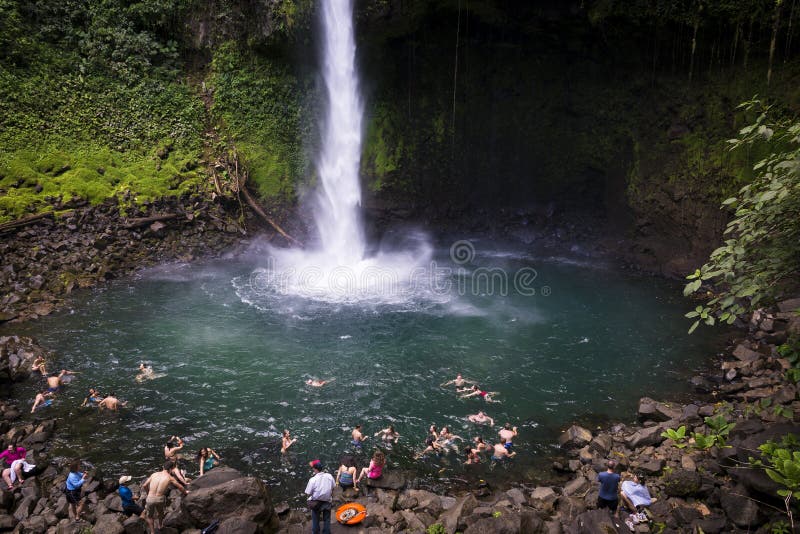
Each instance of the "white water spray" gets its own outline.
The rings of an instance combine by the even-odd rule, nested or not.
[[[356,50],[352,17],[352,0],[322,0],[322,15],[325,34],[324,43],[323,71],[328,103],[322,139],[323,143],[317,166],[321,184],[317,192],[314,215],[319,237],[319,246],[314,249],[270,249],[270,266],[254,271],[248,286],[258,294],[298,296],[328,302],[351,302],[366,301],[390,303],[407,302],[431,291],[430,272],[426,267],[431,257],[431,247],[422,236],[410,236],[402,250],[382,251],[366,258],[366,244],[361,221],[361,193],[359,177],[362,136],[363,105],[359,94],[355,55]]]

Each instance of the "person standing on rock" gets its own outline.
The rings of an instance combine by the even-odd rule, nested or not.
[[[613,513],[614,517],[618,517],[618,505],[619,501],[618,494],[618,488],[620,480],[620,475],[614,472],[617,464],[616,460],[610,459],[607,463],[607,471],[598,474],[597,481],[600,482],[600,489],[597,504],[598,509],[607,508]]]
[[[80,521],[84,504],[81,494],[81,489],[88,473],[80,471],[81,463],[79,459],[75,459],[69,465],[69,473],[66,482],[66,498],[69,505],[69,510],[70,518],[74,521]]]
[[[330,534],[330,524],[332,492],[335,486],[335,482],[332,475],[323,471],[323,463],[319,460],[313,460],[309,463],[315,474],[309,479],[304,493],[309,496],[307,503],[312,515],[312,534],[320,534],[320,514],[322,518],[322,534]]]
[[[166,504],[166,495],[171,485],[177,488],[185,495],[189,492],[178,482],[173,477],[171,472],[175,467],[175,463],[171,460],[167,460],[163,466],[163,470],[155,473],[148,478],[141,486],[141,495],[143,496],[147,491],[145,503],[146,519],[150,530],[150,534],[154,534],[162,528],[162,521],[165,514]]]

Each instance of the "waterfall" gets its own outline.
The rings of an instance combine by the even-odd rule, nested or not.
[[[361,149],[363,108],[358,89],[358,78],[355,63],[355,42],[353,26],[351,0],[323,0],[322,15],[325,35],[324,42],[323,73],[327,96],[327,110],[322,141],[322,150],[317,163],[317,169],[320,180],[315,218],[324,254],[341,265],[353,265],[363,259],[365,248],[364,232],[361,226],[360,215],[361,194],[359,180],[359,170]]]

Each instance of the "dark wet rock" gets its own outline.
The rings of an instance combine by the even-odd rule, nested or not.
[[[454,533],[458,528],[459,522],[462,518],[471,514],[478,505],[478,501],[473,494],[470,493],[459,498],[454,506],[440,515],[439,520],[443,525],[448,533]]]
[[[777,303],[778,308],[780,312],[788,313],[797,311],[800,307],[800,298],[791,298]]]
[[[471,525],[464,531],[464,534],[516,534],[520,532],[521,522],[520,514],[510,509],[506,509],[492,515],[492,517],[482,518]]]
[[[40,534],[46,532],[48,526],[44,517],[40,516],[32,516],[20,522],[16,527],[14,531],[17,534]]]
[[[181,508],[196,526],[205,526],[215,519],[225,519],[229,517],[239,517],[256,523],[260,525],[268,523],[273,514],[273,510],[269,492],[261,481],[252,477],[242,477],[199,488],[193,487],[189,494],[184,497],[181,503]]]
[[[365,478],[365,485],[371,488],[376,488],[396,490],[402,489],[406,483],[404,476],[400,472],[392,471],[388,472],[384,471],[382,476],[377,479]]]
[[[125,534],[146,534],[147,530],[147,526],[145,520],[137,516],[132,516],[123,522],[123,526]]]
[[[567,527],[564,532],[568,534],[601,533],[609,534],[629,531],[623,522],[619,520],[614,520],[607,510],[603,509],[585,511],[577,516]],[[617,527],[618,523],[621,527]]]
[[[676,470],[664,476],[664,490],[667,495],[675,497],[688,497],[696,495],[701,491],[702,483],[702,478],[698,473],[684,470]]]
[[[118,514],[105,514],[97,518],[92,530],[93,534],[122,534],[126,531],[121,522],[122,516]]]
[[[702,518],[701,512],[696,507],[685,505],[681,505],[676,507],[672,510],[671,514],[675,521],[680,525],[689,525],[693,522]]]
[[[692,524],[696,532],[702,531],[707,534],[718,534],[726,531],[726,521],[724,517],[720,515],[714,515],[708,517],[696,520]]]
[[[761,469],[741,469],[737,467],[749,461],[749,457],[759,457],[758,446],[769,440],[780,442],[783,436],[789,434],[800,435],[800,425],[792,423],[781,423],[765,428],[760,432],[752,434],[739,442],[732,444],[733,448],[726,451],[733,451],[733,459],[724,462],[729,474],[741,484],[749,490],[774,499],[777,491],[781,487],[766,475],[765,471]]]
[[[574,425],[570,427],[559,436],[559,443],[562,448],[571,449],[581,448],[590,443],[592,439],[592,435],[590,431],[577,425]]]
[[[746,496],[744,488],[739,488],[730,492],[724,492],[721,496],[721,504],[729,520],[739,527],[748,529],[759,525],[759,512],[757,504],[751,499]]]

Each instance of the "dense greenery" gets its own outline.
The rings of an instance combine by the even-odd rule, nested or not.
[[[215,50],[209,85],[214,95],[213,112],[222,121],[220,126],[227,139],[226,147],[234,146],[245,164],[251,181],[255,183],[262,197],[278,197],[289,199],[294,195],[296,186],[308,179],[309,161],[302,140],[311,138],[311,111],[307,106],[310,89],[297,79],[288,68],[279,61],[241,48],[235,42],[229,42]]]
[[[746,150],[756,146],[768,146],[768,155],[753,166],[756,175],[752,182],[742,187],[737,195],[724,201],[723,205],[733,210],[733,218],[727,226],[724,244],[712,252],[708,262],[690,276],[684,291],[686,295],[705,291],[702,284],[712,284],[718,293],[712,299],[688,313],[687,317],[695,319],[690,331],[695,329],[701,322],[712,325],[718,320],[732,324],[738,315],[767,303],[783,293],[788,284],[795,284],[800,273],[800,156],[800,122],[772,115],[771,110],[755,100],[742,105],[744,109],[759,112],[755,122],[741,129],[739,137],[730,141],[733,150]]]

